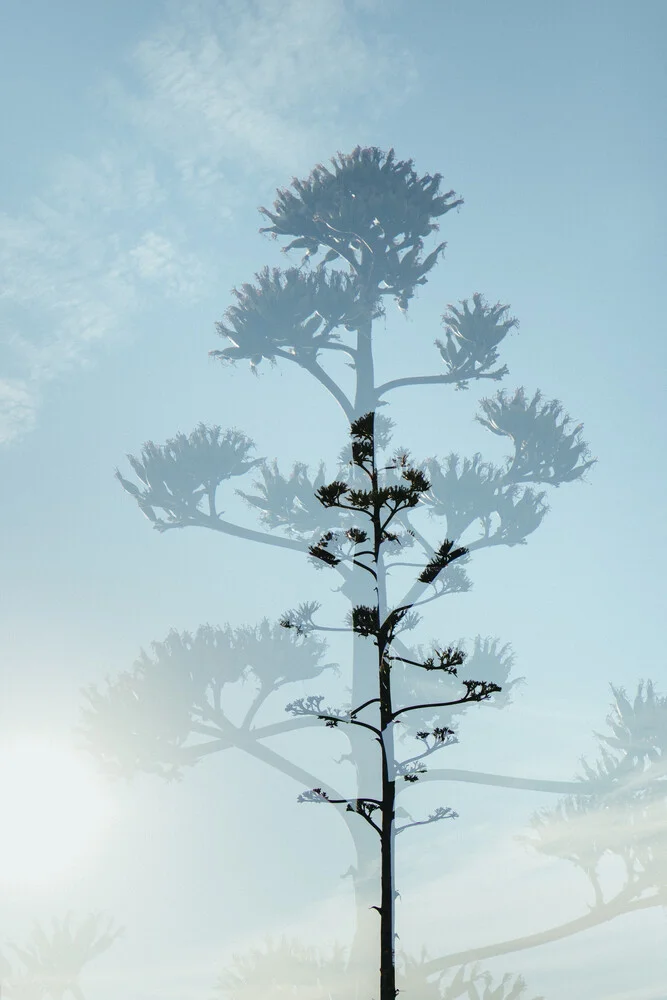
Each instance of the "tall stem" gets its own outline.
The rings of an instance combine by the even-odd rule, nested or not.
[[[370,960],[375,951],[377,938],[377,914],[372,907],[377,904],[376,888],[380,874],[378,864],[377,836],[367,824],[362,825],[356,845],[356,858],[352,873],[355,899],[356,925],[348,963],[349,972],[358,986],[360,1000],[369,1000],[377,988],[377,966]],[[352,705],[359,705],[369,699],[378,697],[375,651],[367,639],[353,632]],[[379,795],[381,790],[378,780],[377,758],[374,745],[369,743],[366,732],[357,728],[347,727],[359,795],[368,794]],[[371,578],[361,572],[343,587],[352,606],[373,604],[373,596],[370,592]]]
[[[377,971],[373,972],[369,959],[376,946],[377,936],[375,906],[377,902],[376,889],[378,876],[383,877],[378,867],[377,842],[371,829],[365,825],[365,835],[361,849],[357,846],[356,866],[353,872],[356,916],[356,929],[351,948],[348,968],[355,978],[360,997],[366,1000],[377,987]],[[372,410],[375,391],[371,309],[367,319],[357,328],[357,345],[355,357],[355,374],[354,417],[357,418]],[[376,665],[368,639],[353,632],[352,704],[357,705],[378,696]],[[350,734],[359,794],[378,793],[377,761],[361,731]],[[372,589],[372,582],[366,573],[356,573],[346,582],[343,589],[352,607],[359,605],[371,605],[376,597]]]
[[[395,1000],[396,992],[395,959],[395,866],[394,848],[395,842],[395,764],[392,729],[393,725],[390,674],[390,667],[382,649],[380,653],[380,704],[382,743],[382,799],[381,856],[381,915],[380,950],[380,1000]]]
[[[374,363],[372,345],[372,320],[369,316],[357,329],[357,346],[355,362],[356,378],[356,388],[354,404],[355,419],[375,409]]]
[[[377,637],[382,765],[382,792],[381,861],[380,1000],[396,1000],[395,949],[395,900],[394,871],[395,814],[395,759],[393,741],[393,708],[392,704],[390,662],[385,655],[389,639],[384,624],[387,618],[386,578],[382,554],[383,533],[382,524],[382,505],[378,496],[379,484],[376,459],[375,436],[373,432],[372,445],[372,489],[374,496],[373,525],[374,543],[374,561],[377,578],[376,605],[380,626]]]

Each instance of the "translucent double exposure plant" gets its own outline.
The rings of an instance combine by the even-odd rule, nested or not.
[[[121,484],[158,529],[202,527],[301,556],[335,580],[348,614],[331,623],[312,593],[272,624],[173,634],[102,691],[90,692],[86,729],[88,742],[110,765],[171,775],[211,755],[234,747],[294,780],[303,801],[331,806],[353,848],[354,933],[345,967],[346,998],[378,996],[378,976],[368,955],[380,955],[380,1000],[395,1000],[397,977],[394,946],[394,837],[410,828],[454,819],[456,803],[438,804],[414,817],[395,802],[420,782],[467,781],[474,784],[571,795],[552,820],[544,814],[534,830],[540,844],[595,872],[596,860],[610,845],[591,833],[590,816],[600,810],[654,810],[647,791],[661,762],[653,727],[662,705],[648,685],[635,707],[619,696],[611,732],[597,762],[572,782],[435,767],[458,738],[467,712],[509,707],[519,682],[508,643],[480,634],[465,642],[442,634],[430,647],[410,642],[422,606],[469,590],[477,551],[525,544],[546,517],[548,490],[583,479],[593,465],[580,425],[569,418],[560,402],[519,388],[481,400],[480,424],[507,445],[508,455],[499,464],[457,454],[443,440],[444,457],[414,462],[403,449],[391,449],[392,425],[381,411],[395,392],[418,390],[417,407],[431,388],[461,389],[509,375],[500,357],[505,339],[518,325],[506,304],[491,305],[477,292],[443,313],[444,337],[436,340],[436,371],[409,375],[410,343],[405,339],[397,371],[384,382],[378,380],[376,322],[392,299],[404,312],[443,256],[444,242],[426,246],[445,216],[463,203],[452,191],[441,191],[442,176],[416,173],[413,162],[372,147],[358,147],[279,191],[262,230],[302,257],[299,267],[260,270],[253,283],[241,284],[217,329],[227,345],[211,354],[228,365],[247,361],[255,372],[261,360],[296,366],[330,395],[345,418],[346,444],[333,473],[298,462],[289,474],[254,456],[252,442],[240,432],[202,426],[161,446],[149,441],[130,463],[137,481],[119,473]],[[516,1000],[528,991],[520,976],[491,977],[475,960],[536,945],[535,935],[422,962],[425,999],[436,975],[446,1000]],[[272,737],[320,726],[347,740],[344,761],[352,765],[357,786],[339,790],[308,769],[308,753],[297,762],[268,744]],[[330,631],[350,633],[349,698],[338,703],[310,686],[329,667],[323,637]],[[636,838],[627,859],[636,888],[659,871],[659,848]],[[643,897],[625,894],[612,905],[603,892],[581,928],[637,907]],[[225,490],[242,497],[259,527],[225,516]],[[231,689],[246,683],[248,700],[240,717],[233,713]],[[349,373],[339,381],[331,359],[343,352]],[[557,927],[541,933],[540,942],[561,937],[573,931]],[[288,697],[279,689],[291,682],[308,685]],[[633,806],[629,782],[642,779]],[[261,718],[274,706],[275,721],[259,723]],[[316,978],[321,968],[309,959],[305,963]]]
[[[158,530],[165,531],[171,528],[201,523],[202,514],[215,518],[218,513],[216,505],[217,488],[226,480],[243,475],[262,460],[248,457],[254,448],[253,442],[238,430],[222,431],[220,427],[208,427],[201,424],[189,435],[179,434],[161,447],[149,441],[144,445],[139,458],[128,455],[128,461],[139,481],[139,485],[128,481],[117,469],[116,477],[125,491],[135,498],[140,509]],[[159,516],[155,511],[162,511],[164,516]]]
[[[34,924],[27,942],[21,946],[9,944],[9,948],[19,963],[18,967],[0,953],[0,989],[7,1000],[86,1000],[80,981],[85,966],[96,957],[107,951],[124,931],[114,926],[114,921],[92,914],[76,923],[69,914],[62,919],[53,919],[50,930],[38,923]]]

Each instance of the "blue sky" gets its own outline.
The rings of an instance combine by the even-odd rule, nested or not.
[[[81,687],[128,668],[140,648],[176,629],[273,618],[324,583],[295,559],[250,552],[244,542],[188,532],[155,534],[113,480],[113,469],[148,438],[160,442],[203,421],[241,429],[286,470],[296,461],[334,460],[346,434],[342,415],[302,373],[262,367],[260,377],[216,365],[206,357],[233,287],[281,260],[277,246],[259,235],[258,205],[271,205],[275,189],[355,144],[392,147],[421,173],[438,171],[466,204],[443,220],[446,257],[404,317],[391,309],[378,327],[378,373],[438,371],[434,342],[445,306],[477,291],[511,306],[521,325],[504,346],[509,389],[521,384],[562,400],[600,460],[586,483],[554,492],[551,513],[527,546],[481,554],[471,570],[475,586],[443,620],[442,610],[425,615],[424,633],[492,634],[512,643],[526,685],[515,709],[472,723],[452,765],[570,778],[606,713],[609,680],[632,689],[641,677],[664,678],[663,640],[665,349],[661,286],[664,282],[665,6],[658,2],[421,2],[359,0],[104,4],[25,2],[6,10],[0,49],[0,95],[6,154],[0,166],[0,462],[3,478],[0,630],[3,688],[0,721],[4,733],[42,732],[65,742],[79,712]],[[143,778],[118,794],[117,819],[87,867],[47,888],[7,896],[0,907],[0,931],[14,938],[31,917],[72,909],[107,909],[129,928],[125,941],[100,962],[94,996],[112,997],[119,968],[131,969],[139,1000],[165,995],[167,977],[178,995],[208,996],[218,953],[281,926],[281,893],[290,897],[289,925],[308,926],[315,914],[346,912],[337,877],[350,862],[333,826],[294,811],[295,786],[239,761],[212,761],[174,789]],[[482,389],[455,395],[436,389],[396,394],[391,410],[398,440],[420,456],[480,452],[499,461],[503,448],[472,420]],[[636,967],[661,918],[652,914],[626,924],[636,952],[613,965],[561,944],[530,958],[530,988],[560,998],[554,961],[572,961],[579,996],[655,1000],[661,970],[652,950],[639,983]],[[476,846],[489,834],[489,800],[452,785],[445,792],[462,814],[465,800]],[[506,835],[517,898],[538,877]],[[514,830],[541,799],[493,803]],[[305,851],[301,823],[325,845],[310,857],[308,886],[294,874]],[[236,791],[263,790],[230,815],[217,792],[227,780]],[[472,860],[470,881],[461,886],[472,922],[480,897]],[[276,868],[282,873],[258,920],[254,899]],[[443,833],[425,834],[423,858],[439,858]],[[423,893],[433,879],[416,854],[415,877]],[[524,934],[532,916],[529,904],[510,918]],[[166,973],[161,957],[176,939],[184,943]],[[575,883],[567,904],[575,916],[586,902]],[[445,843],[471,850],[460,827]],[[487,932],[504,935],[505,917],[497,914]],[[279,833],[266,844],[268,810]],[[598,948],[608,952],[618,932],[611,929]],[[560,906],[557,880],[550,884],[555,910]],[[413,916],[414,941],[427,932]],[[521,972],[522,955],[506,966]]]

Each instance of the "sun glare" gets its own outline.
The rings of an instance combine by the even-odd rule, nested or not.
[[[47,881],[74,866],[93,845],[109,813],[109,805],[100,782],[86,761],[72,751],[43,742],[32,741],[0,749],[0,882],[6,884],[33,884]]]

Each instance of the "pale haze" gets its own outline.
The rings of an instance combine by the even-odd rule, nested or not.
[[[215,333],[238,288],[264,267],[298,267],[304,254],[258,233],[279,189],[358,146],[392,150],[422,175],[434,174],[465,203],[438,220],[445,253],[403,313],[390,296],[373,330],[377,381],[441,373],[442,313],[478,292],[519,319],[498,350],[510,373],[500,382],[404,387],[387,397],[394,446],[409,449],[417,462],[453,453],[503,463],[508,443],[474,420],[481,400],[504,388],[559,400],[598,462],[579,481],[546,491],[550,510],[527,544],[480,549],[466,567],[473,589],[425,606],[414,642],[466,643],[492,636],[513,655],[511,705],[471,707],[434,767],[501,777],[425,782],[400,801],[415,818],[447,805],[459,818],[412,829],[397,840],[397,946],[417,959],[484,950],[477,973],[463,956],[427,998],[515,1000],[665,1000],[667,990],[667,817],[664,787],[646,821],[624,818],[659,874],[626,910],[585,923],[600,902],[580,865],[526,845],[534,812],[554,809],[583,766],[598,759],[615,686],[633,703],[640,682],[655,684],[654,713],[641,725],[659,766],[667,757],[667,678],[664,650],[666,348],[664,335],[667,9],[659,0],[564,2],[452,0],[251,0],[151,3],[26,0],[5,5],[0,36],[0,101],[4,139],[0,176],[0,982],[3,1000],[238,1000],[328,1000],[326,981],[358,999],[332,962],[314,985],[288,986],[291,968],[277,944],[283,936],[326,961],[335,945],[348,949],[354,935],[353,845],[331,808],[296,802],[306,786],[235,747],[210,756],[173,783],[147,773],[112,781],[85,748],[80,729],[85,689],[112,681],[173,630],[276,624],[289,608],[316,599],[325,623],[342,626],[347,608],[334,573],[294,552],[207,530],[155,531],[113,475],[133,476],[126,457],[205,424],[241,431],[286,476],[297,462],[334,479],[350,427],[331,394],[294,363],[223,365],[207,352],[230,346]],[[49,935],[69,914],[73,929],[97,913],[109,940],[68,991],[21,992],[21,954],[37,921]],[[263,743],[337,788],[353,780],[343,735],[322,725]],[[334,631],[323,659],[339,667],[277,693],[257,725],[286,720],[285,703],[313,693],[344,701],[351,677],[349,639]],[[616,816],[601,809],[589,836],[601,845],[602,906],[622,888],[630,855],[606,847]],[[267,531],[234,489],[256,494],[254,469],[221,489],[220,508],[232,522]],[[239,681],[229,715],[239,720],[254,691]],[[218,979],[235,966],[246,991],[224,992]],[[253,950],[277,947],[260,982]],[[451,983],[459,966],[478,984],[462,995]],[[339,355],[329,370],[346,387],[352,379]],[[501,947],[540,932],[546,940],[535,947]],[[423,517],[435,545],[441,528]],[[557,931],[581,917],[581,930]]]

